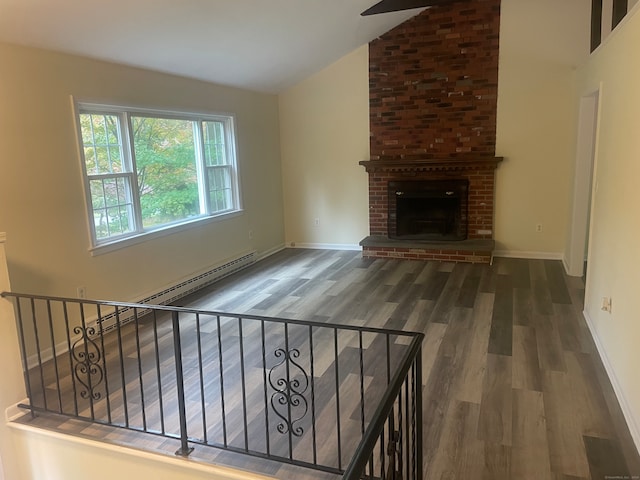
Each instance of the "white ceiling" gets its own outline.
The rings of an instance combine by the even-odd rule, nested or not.
[[[96,58],[264,92],[278,93],[327,66],[347,53],[379,36],[420,11],[414,10],[364,17],[358,14],[378,1],[376,0],[0,0],[0,41],[38,47]]]

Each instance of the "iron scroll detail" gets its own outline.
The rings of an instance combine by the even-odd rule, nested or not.
[[[297,437],[301,437],[305,431],[300,425],[296,426],[306,415],[308,411],[308,402],[304,395],[309,387],[309,379],[308,375],[301,365],[294,360],[300,357],[299,349],[287,350],[280,348],[274,351],[275,358],[280,358],[279,362],[270,369],[268,377],[270,385],[275,391],[271,396],[271,405],[274,412],[282,421],[277,426],[278,432],[282,434],[290,433]],[[281,377],[274,379],[274,372],[283,366],[285,370]]]
[[[75,362],[73,375],[84,388],[79,394],[84,399],[100,400],[102,394],[95,389],[102,383],[104,377],[104,373],[102,368],[99,363],[103,357],[97,344],[91,338],[96,332],[94,327],[81,327],[77,326],[73,330],[75,334],[81,334],[81,337],[73,344],[72,351],[72,355]]]

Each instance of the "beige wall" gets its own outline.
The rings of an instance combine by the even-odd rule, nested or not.
[[[637,299],[640,282],[640,216],[637,211],[640,200],[638,181],[640,175],[640,64],[637,60],[637,48],[640,43],[640,3],[635,8],[593,55],[587,64],[578,71],[578,95],[587,95],[600,88],[600,103],[596,149],[595,182],[597,186],[593,197],[585,313],[635,438],[636,445],[640,447],[640,379],[636,368],[640,361],[640,316]],[[612,297],[612,313],[599,310],[604,296]]]
[[[284,245],[277,97],[240,90],[134,68],[39,50],[0,44],[0,132],[0,230],[8,233],[7,253],[14,290],[53,295],[75,296],[77,286],[85,286],[88,297],[135,301],[143,293],[152,292],[236,255],[255,249],[262,254]],[[72,115],[70,95],[79,99],[144,107],[235,113],[244,210],[238,217],[196,227],[102,255],[91,257],[80,166]]]
[[[368,195],[367,176],[364,169],[358,162],[369,158],[368,93],[368,44],[349,54],[325,69],[281,94],[279,98],[286,235],[287,246],[293,241],[298,245],[357,245],[368,233]],[[316,218],[320,221],[317,227],[314,222]]]
[[[503,0],[501,24],[501,41],[498,104],[497,154],[506,157],[497,172],[496,225],[495,236],[500,253],[519,256],[538,255],[560,259],[565,246],[575,142],[574,114],[577,107],[573,93],[575,89],[575,66],[589,54],[589,6],[583,0],[569,0],[559,5],[553,1]],[[354,244],[368,234],[368,198],[366,173],[356,162],[368,157],[369,124],[368,117],[368,69],[367,46],[363,46],[324,70],[280,95],[280,115],[285,207],[286,241],[309,244]],[[535,233],[536,224],[543,224],[543,232]],[[320,227],[313,226],[314,218],[320,218]],[[540,25],[544,25],[545,34],[540,36]]]
[[[502,0],[501,18],[497,137],[496,154],[506,158],[497,170],[496,213],[495,240],[500,254],[560,258],[565,247],[569,202],[573,185],[572,177],[575,142],[574,120],[577,104],[574,98],[575,82],[575,66],[587,58],[589,46],[589,16],[590,4],[581,0],[555,1]],[[543,232],[536,232],[536,224],[542,224]]]

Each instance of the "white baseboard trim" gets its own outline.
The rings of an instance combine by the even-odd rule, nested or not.
[[[284,243],[277,245],[277,246],[263,252],[258,252],[258,255],[256,261],[258,261],[262,260],[279,252],[286,249],[286,245]]]
[[[358,244],[338,244],[316,243],[305,243],[289,242],[287,246],[290,248],[309,249],[339,250],[361,251],[362,247]]]
[[[530,259],[553,260],[563,260],[563,254],[558,252],[546,252],[524,251],[502,250],[495,250],[493,253],[493,257],[514,258]]]
[[[176,283],[171,284],[152,292],[137,296],[133,302],[136,303],[167,305],[185,296],[255,263],[257,256],[255,249],[232,257],[228,258],[177,281]]]
[[[605,348],[597,334],[593,320],[585,309],[583,314],[603,364],[621,408],[637,450],[640,452],[640,426],[631,409],[611,363],[608,356]]]
[[[570,268],[566,255],[562,255],[562,261],[565,272],[568,276],[579,277],[583,277],[585,274],[584,267],[584,263],[588,260],[584,259],[581,266],[579,265],[577,270],[575,269],[572,271]]]
[[[223,261],[200,271],[172,285],[166,286],[154,292],[149,292],[129,301],[129,303],[136,303],[156,305],[164,305],[169,304],[185,296],[220,280],[253,264],[257,261],[257,252],[254,250]],[[69,342],[65,340],[55,345],[55,350],[51,347],[42,350],[39,358],[37,353],[30,355],[27,359],[28,368],[32,368],[52,359],[54,351],[58,355],[69,352],[69,343],[73,346],[82,339],[82,334],[76,334],[71,337]],[[133,320],[136,314],[133,309],[123,308],[119,310],[117,320],[114,309],[104,309],[101,316],[102,332],[107,332],[116,328],[118,322],[123,325]],[[97,315],[93,314],[85,319],[87,328],[94,328],[96,335],[100,330]],[[137,315],[142,316],[146,310],[138,310]]]

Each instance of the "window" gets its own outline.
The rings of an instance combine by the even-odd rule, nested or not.
[[[201,219],[240,211],[232,116],[201,115],[143,110],[132,110],[93,104],[79,104],[77,110],[86,191],[93,246],[108,244]]]

